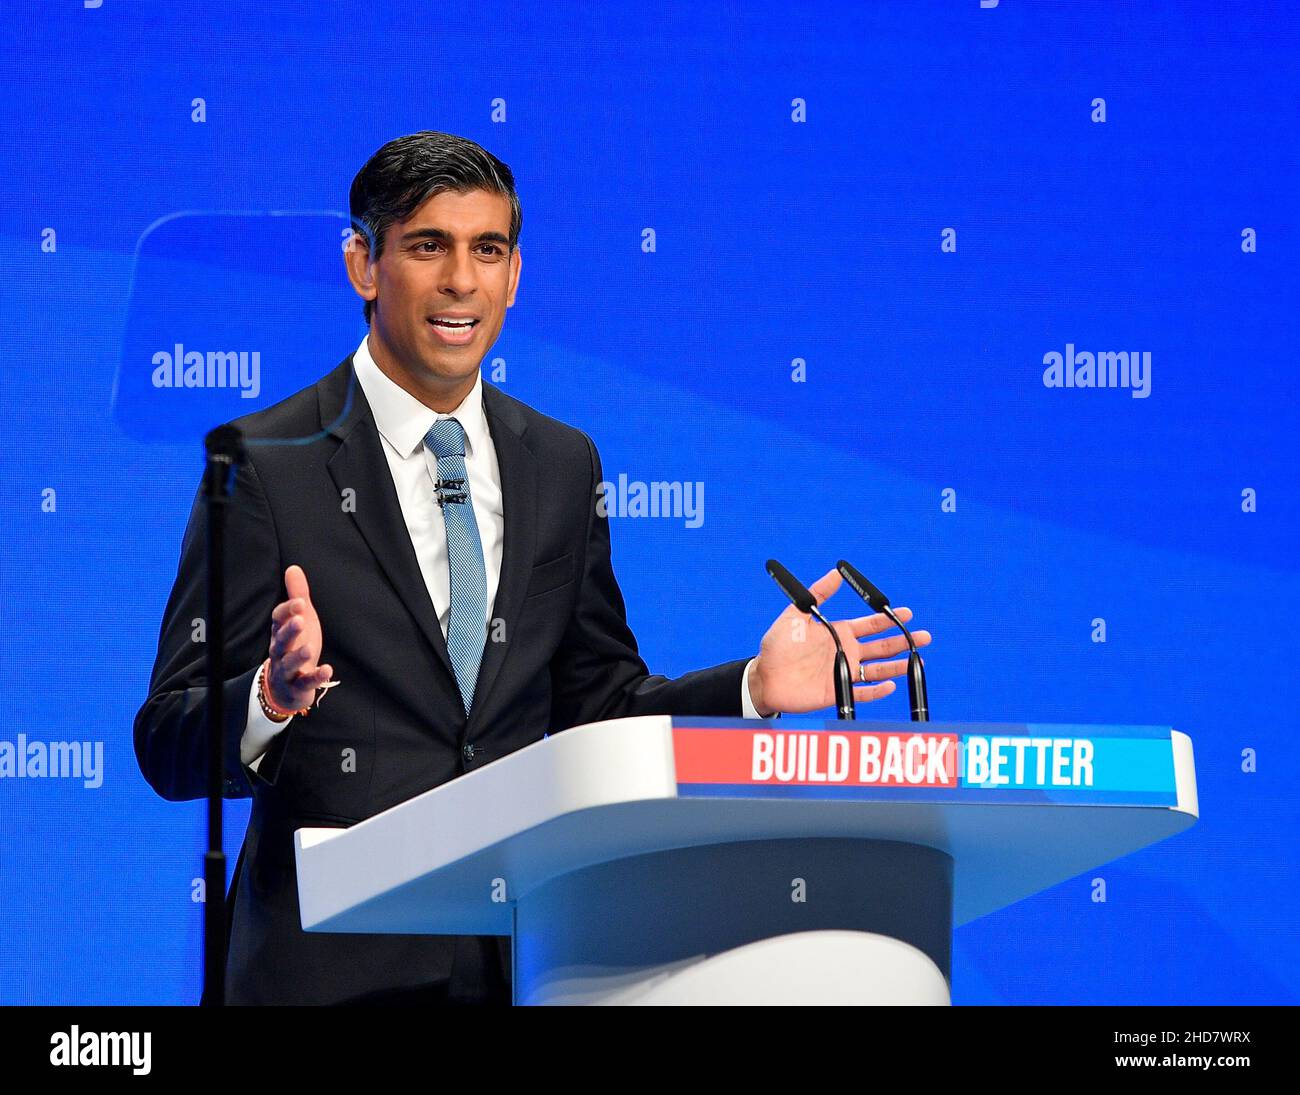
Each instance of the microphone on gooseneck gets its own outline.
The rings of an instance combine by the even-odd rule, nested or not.
[[[788,598],[800,612],[810,614],[829,630],[837,650],[834,669],[834,681],[838,718],[845,720],[856,720],[856,712],[851,673],[840,639],[833,626],[820,611],[811,592],[790,573],[784,566],[774,559],[769,559],[766,564],[767,573],[774,579]]]
[[[845,560],[840,560],[836,567],[850,586],[873,610],[884,614],[902,631],[909,645],[908,674],[908,690],[912,721],[925,722],[930,721],[924,669],[917,647],[909,630],[897,616],[885,595],[854,567]]]

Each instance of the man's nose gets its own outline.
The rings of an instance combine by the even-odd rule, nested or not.
[[[459,295],[471,292],[477,287],[476,274],[471,256],[467,250],[453,249],[443,267],[443,289],[449,289]]]

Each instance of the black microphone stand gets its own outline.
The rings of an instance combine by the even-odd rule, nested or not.
[[[206,593],[206,722],[208,755],[207,788],[207,849],[204,856],[205,902],[204,927],[204,988],[202,1001],[205,1006],[224,1007],[227,940],[226,911],[226,858],[223,850],[224,650],[224,538],[226,509],[233,489],[236,469],[244,459],[243,434],[234,426],[224,425],[209,432],[205,438],[206,463],[202,489],[206,507],[207,588]]]
[[[853,680],[846,654],[833,625],[820,611],[816,606],[810,610],[812,616],[824,625],[829,631],[837,650],[834,667],[835,675],[835,688],[838,718],[842,720],[856,720],[856,707],[853,689]]]
[[[834,663],[834,688],[836,699],[837,715],[840,720],[856,720],[856,710],[851,672],[842,644],[834,627],[821,612],[811,592],[796,579],[791,572],[775,559],[769,559],[766,564],[766,570],[799,611],[810,615],[827,628],[837,651]]]
[[[912,721],[925,722],[930,721],[924,669],[918,649],[909,630],[898,617],[884,594],[847,561],[841,559],[837,564],[837,568],[850,586],[873,610],[884,614],[904,635],[909,647],[909,652],[907,673],[910,711]]]

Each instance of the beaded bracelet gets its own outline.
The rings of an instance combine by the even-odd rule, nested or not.
[[[257,693],[260,705],[265,715],[273,721],[278,722],[283,722],[294,716],[306,716],[320,697],[320,690],[313,704],[298,710],[282,710],[275,705],[273,700],[269,695],[269,689],[266,683],[266,669],[270,659],[266,659],[259,669],[257,683]]]

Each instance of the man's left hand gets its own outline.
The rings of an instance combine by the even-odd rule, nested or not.
[[[836,649],[830,634],[821,623],[790,605],[779,615],[762,639],[759,656],[750,667],[749,685],[751,699],[762,718],[777,712],[800,713],[835,706],[833,677]],[[831,622],[843,646],[855,682],[854,697],[858,703],[883,698],[897,688],[892,678],[906,674],[907,657],[882,661],[909,649],[906,638],[900,634],[864,642],[858,640],[893,629],[893,623],[882,613]],[[838,590],[844,578],[834,568],[809,588],[819,606]],[[926,630],[912,632],[917,647],[931,643],[931,635]],[[912,619],[911,609],[900,607],[894,610],[903,624]]]

